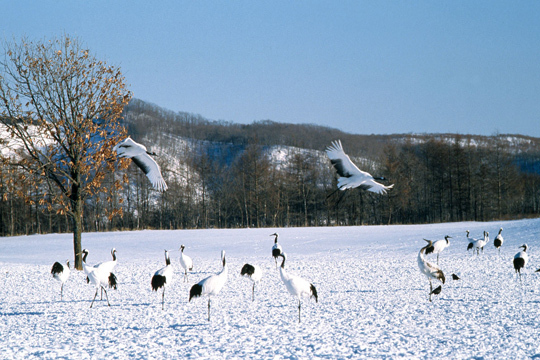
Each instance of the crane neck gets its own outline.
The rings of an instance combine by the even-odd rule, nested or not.
[[[285,269],[285,258],[283,258],[283,260],[279,270],[280,270],[280,276],[283,282],[285,282],[289,277]]]

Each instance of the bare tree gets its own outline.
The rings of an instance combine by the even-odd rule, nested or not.
[[[108,193],[121,186],[121,181],[115,181],[113,185],[104,183],[106,173],[116,164],[116,158],[112,153],[112,147],[127,133],[119,121],[124,107],[131,99],[131,92],[126,89],[123,76],[118,68],[110,66],[90,55],[89,50],[83,48],[78,40],[65,36],[49,41],[34,42],[23,39],[19,42],[8,42],[4,44],[5,57],[0,63],[0,121],[7,129],[10,135],[20,146],[20,152],[8,161],[19,170],[20,181],[37,182],[40,188],[45,189],[39,202],[60,214],[66,214],[71,218],[72,224],[76,269],[82,269],[81,252],[81,236],[83,229],[83,205],[85,200],[99,193]],[[122,162],[122,166],[126,166],[127,162]]]

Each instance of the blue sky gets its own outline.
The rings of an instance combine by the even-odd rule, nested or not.
[[[540,1],[211,1],[81,1],[69,0],[11,1],[1,0],[0,38],[10,40],[26,36],[35,41],[65,35],[77,37],[98,57],[120,67],[134,96],[172,110],[196,113],[210,119],[246,123],[268,119],[280,122],[320,124],[359,134],[372,134],[443,132],[489,135],[497,133],[510,133],[540,137]]]

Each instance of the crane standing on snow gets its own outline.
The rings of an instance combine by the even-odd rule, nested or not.
[[[499,255],[500,253],[500,249],[504,241],[504,239],[502,235],[503,228],[501,227],[498,234],[495,238],[493,242],[495,248],[499,250]]]
[[[519,247],[523,249],[523,250],[519,252],[514,256],[513,263],[515,271],[519,274],[520,282],[521,280],[521,271],[526,265],[528,261],[528,255],[526,252],[528,248],[528,244],[524,244]]]
[[[228,272],[225,255],[224,249],[221,254],[222,263],[223,267],[221,272],[206,278],[191,287],[190,291],[189,302],[194,297],[200,297],[208,294],[208,321],[210,321],[211,303],[211,298],[219,293],[225,284],[227,280]]]
[[[107,299],[108,307],[110,305],[107,292],[104,286],[109,286],[110,288],[117,289],[117,281],[116,277],[112,272],[111,266],[113,262],[111,261],[90,266],[86,264],[86,259],[89,252],[86,248],[78,255],[83,254],[83,269],[87,276],[89,281],[96,289],[95,295],[90,306],[91,309],[100,289],[104,291]]]
[[[427,247],[424,254],[429,255],[427,254],[433,253],[437,254],[437,264],[439,264],[439,254],[446,248],[450,245],[450,243],[448,239],[453,237],[446,235],[444,239],[438,240],[434,242],[433,242],[432,246]],[[423,239],[427,241],[429,240]]]
[[[184,254],[185,245],[181,245],[180,249],[181,253],[180,262],[181,266],[183,267],[185,272],[184,277],[184,282],[187,281],[188,273],[188,271],[192,271],[193,269],[193,262],[192,258],[187,255]]]
[[[241,272],[240,271],[241,276],[246,276],[253,282],[252,293],[252,301],[254,301],[254,292],[256,283],[257,283],[261,280],[262,276],[262,271],[260,267],[256,265],[252,265],[247,263],[242,267]]]
[[[55,262],[52,267],[51,271],[52,277],[60,282],[61,282],[61,300],[63,300],[63,288],[64,284],[68,279],[70,275],[70,265],[69,260],[66,260],[65,266],[58,262]]]
[[[275,236],[273,248],[272,246],[272,256],[273,256],[275,260],[276,267],[277,269],[277,259],[282,253],[282,248],[280,244],[278,244],[278,234],[277,232],[270,235],[271,236]]]
[[[162,297],[162,310],[164,310],[164,296],[165,288],[171,284],[173,279],[173,269],[170,262],[169,254],[167,250],[165,250],[165,256],[166,266],[162,268],[155,272],[151,280],[152,290],[157,292],[158,288],[163,288]]]
[[[300,324],[301,318],[301,300],[302,296],[307,296],[315,298],[315,301],[318,302],[318,296],[317,291],[314,285],[310,283],[306,280],[300,277],[293,275],[289,274],[285,269],[286,253],[279,254],[283,258],[280,270],[280,276],[288,291],[292,295],[298,298],[298,311],[299,309],[298,318]]]
[[[435,279],[441,281],[443,285],[445,282],[445,277],[443,271],[439,267],[428,262],[424,257],[424,253],[427,248],[433,245],[431,240],[424,240],[429,243],[419,251],[417,259],[418,265],[421,272],[428,278],[430,285],[429,301],[432,301],[431,295],[435,293],[436,294],[440,293],[440,289],[438,292],[434,292],[432,284],[432,279]]]

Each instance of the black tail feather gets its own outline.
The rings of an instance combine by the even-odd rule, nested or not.
[[[194,297],[200,297],[202,294],[202,285],[198,284],[196,284],[191,287],[190,292],[189,301]]]
[[[314,285],[312,284],[310,284],[311,293],[312,293],[311,297],[314,297],[317,303],[318,303],[318,296],[317,291]]]
[[[245,264],[242,268],[241,270],[241,274],[242,276],[247,275],[251,277],[254,273],[255,269],[254,266],[253,266],[249,264]]]
[[[63,272],[63,267],[59,262],[55,262],[52,267],[51,272],[51,274],[55,275]]]
[[[152,278],[151,282],[152,288],[153,291],[157,291],[157,290],[165,285],[166,281],[166,280],[165,276],[155,274]]]
[[[521,268],[523,268],[525,265],[525,260],[522,258],[515,258],[513,262],[516,272],[520,272]]]
[[[113,288],[115,291],[117,288],[117,280],[116,276],[112,273],[110,273],[108,280],[109,288]]]

